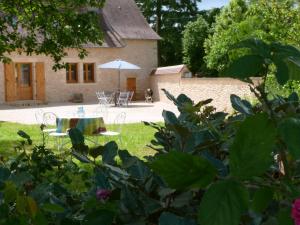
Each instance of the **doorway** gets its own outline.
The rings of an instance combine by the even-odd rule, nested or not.
[[[16,66],[16,71],[17,75],[16,76],[17,80],[16,81],[17,95],[17,99],[20,100],[33,100],[33,94],[32,75],[32,64],[30,63],[17,63]]]
[[[133,91],[134,93],[132,100],[136,100],[136,78],[127,78],[127,91]]]

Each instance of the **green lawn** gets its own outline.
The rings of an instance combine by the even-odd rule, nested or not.
[[[117,138],[116,140],[121,149],[126,149],[132,154],[137,156],[140,158],[147,155],[153,154],[155,152],[147,146],[150,142],[153,137],[155,130],[140,123],[134,124],[127,124],[123,125],[122,132],[122,142],[121,146]],[[18,137],[17,132],[18,130],[22,130],[30,135],[34,145],[41,143],[41,134],[38,125],[25,125],[21,124],[4,122],[0,122],[0,155],[7,157],[15,154],[14,146],[22,139]],[[49,138],[47,146],[51,148],[55,148],[54,143],[54,139]],[[99,143],[103,144],[106,140],[102,137],[99,137]],[[66,149],[70,147],[70,145],[66,145]],[[91,146],[93,143],[86,142]],[[108,130],[110,127],[108,125]]]

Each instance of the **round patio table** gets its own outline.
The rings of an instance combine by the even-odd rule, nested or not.
[[[83,116],[70,116],[58,117],[56,121],[57,127],[57,132],[61,133],[65,132],[69,129],[72,128],[76,128],[80,130],[83,134],[84,135],[95,135],[100,133],[106,131],[106,130],[103,118],[99,116],[95,115],[85,115]]]

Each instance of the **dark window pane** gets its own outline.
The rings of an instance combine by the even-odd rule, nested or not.
[[[66,69],[66,76],[67,82],[77,82],[77,64],[71,63],[73,64],[67,64]]]
[[[30,64],[21,64],[20,67],[20,84],[23,86],[30,86]]]
[[[93,82],[94,80],[94,64],[84,64],[84,77],[85,81],[89,82]]]

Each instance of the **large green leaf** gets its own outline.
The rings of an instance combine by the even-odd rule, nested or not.
[[[274,58],[273,61],[276,66],[276,70],[277,68],[275,75],[277,80],[280,85],[284,85],[289,79],[289,69],[287,65],[282,59],[278,58]]]
[[[289,58],[286,62],[289,72],[289,76],[290,80],[300,80],[300,62],[299,58],[295,59],[297,58]]]
[[[151,166],[155,172],[162,176],[170,186],[172,188],[178,189],[182,189],[192,187],[203,188],[207,186],[214,178],[216,174],[216,170],[209,161],[199,156],[193,156],[186,153],[178,152],[174,151],[167,154],[161,155],[156,160],[151,163]]]
[[[238,96],[233,94],[233,95],[230,96],[232,107],[239,112],[244,114],[247,115],[252,115],[253,113],[252,107],[251,103],[247,102],[249,101],[243,100]]]
[[[273,198],[274,191],[270,188],[264,187],[266,188],[261,188],[256,191],[253,197],[252,204],[251,202],[251,207],[255,212],[262,213],[268,206],[272,200]]]
[[[224,73],[224,75],[240,79],[243,79],[255,76],[258,76],[261,71],[262,71],[264,60],[261,56],[257,55],[245,55],[234,61]]]
[[[84,137],[82,133],[79,129],[75,128],[73,128],[69,130],[69,136],[71,140],[73,146],[80,145],[84,144]]]
[[[86,216],[84,224],[87,225],[111,225],[114,219],[114,212],[107,210],[96,210]]]
[[[247,39],[242,41],[238,43],[233,46],[233,49],[238,48],[247,48],[251,49],[252,53],[255,54],[263,56],[265,58],[269,58],[271,55],[270,47],[266,43],[259,39],[251,38],[253,39]]]
[[[300,156],[300,119],[294,118],[288,118],[284,120],[279,124],[279,133],[281,137],[284,141],[289,151],[292,155],[294,157],[299,160]]]
[[[116,142],[113,141],[108,143],[104,146],[104,150],[102,155],[102,159],[104,163],[113,165],[115,164],[115,160],[114,160],[117,154],[118,150],[118,144],[117,146]]]
[[[46,211],[53,213],[62,213],[66,210],[63,207],[57,204],[45,203],[42,208]]]
[[[235,181],[231,180],[227,180],[221,181],[212,185],[205,193],[201,202],[198,216],[199,224],[204,225],[239,225],[241,215],[247,210],[249,201],[249,195],[246,189],[239,183]]]
[[[196,221],[195,221],[191,219],[180,217],[174,214],[167,212],[163,212],[165,213],[162,213],[159,219],[159,225],[195,225],[197,224]]]
[[[276,130],[274,125],[269,119],[267,114],[257,114],[257,115],[249,117],[240,125],[233,143],[230,149],[230,171],[232,175],[241,179],[247,179],[253,176],[258,176],[265,172],[270,166],[272,161],[272,152],[276,137]]]

